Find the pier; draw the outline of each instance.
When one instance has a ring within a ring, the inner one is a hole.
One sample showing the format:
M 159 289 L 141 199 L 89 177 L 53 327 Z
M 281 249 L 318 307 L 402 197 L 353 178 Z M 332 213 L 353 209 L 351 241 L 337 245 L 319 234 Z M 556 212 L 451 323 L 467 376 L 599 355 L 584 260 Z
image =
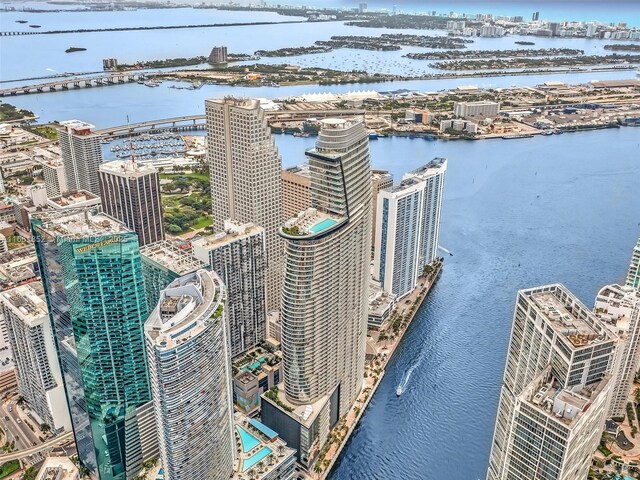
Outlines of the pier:
M 45 83 L 0 89 L 0 97 L 12 96 L 69 90 L 121 84 L 137 82 L 146 79 L 145 74 L 129 73 L 123 73 L 104 76 L 73 78 Z

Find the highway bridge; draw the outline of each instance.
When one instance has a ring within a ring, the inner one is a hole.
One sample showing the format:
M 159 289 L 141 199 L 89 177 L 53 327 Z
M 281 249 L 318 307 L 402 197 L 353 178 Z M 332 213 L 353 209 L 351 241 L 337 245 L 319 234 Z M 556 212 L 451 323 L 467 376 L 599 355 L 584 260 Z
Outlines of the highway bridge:
M 30 455 L 40 453 L 71 440 L 73 440 L 73 432 L 66 432 L 34 447 L 5 454 L 0 455 L 0 463 L 4 463 L 13 460 L 23 459 Z
M 146 78 L 144 74 L 130 73 L 122 73 L 103 76 L 87 77 L 78 77 L 58 80 L 46 83 L 6 88 L 0 90 L 0 97 L 49 92 L 61 91 L 84 88 L 130 83 L 140 81 Z
M 205 115 L 190 115 L 163 119 L 140 122 L 94 130 L 94 133 L 102 136 L 106 138 L 119 138 L 128 136 L 131 133 L 155 133 L 166 130 L 177 131 L 200 130 L 204 129 L 206 125 Z M 353 109 L 335 110 L 318 110 L 268 110 L 265 112 L 270 124 L 285 121 L 302 121 L 312 118 L 321 118 L 364 115 L 365 111 Z

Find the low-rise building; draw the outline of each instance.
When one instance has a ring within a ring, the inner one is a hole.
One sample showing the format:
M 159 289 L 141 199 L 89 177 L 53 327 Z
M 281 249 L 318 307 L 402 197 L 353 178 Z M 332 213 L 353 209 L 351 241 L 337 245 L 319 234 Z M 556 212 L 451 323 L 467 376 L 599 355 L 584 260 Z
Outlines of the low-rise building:
M 234 403 L 237 409 L 241 410 L 244 414 L 252 416 L 256 414 L 260 408 L 260 395 L 276 386 L 281 380 L 282 375 L 281 364 L 281 352 L 269 353 L 260 349 L 253 350 L 254 355 L 247 355 L 239 362 L 235 362 L 234 367 L 240 372 L 235 375 L 233 382 L 233 391 Z
M 256 478 L 263 480 L 293 480 L 297 475 L 295 468 L 295 450 L 287 446 L 287 444 L 278 433 L 255 419 L 248 418 L 237 411 L 234 416 L 234 423 L 236 447 L 236 459 L 234 480 L 252 480 Z
M 80 480 L 80 475 L 78 467 L 67 457 L 47 457 L 41 467 L 35 480 Z
M 380 329 L 387 321 L 391 317 L 396 305 L 396 295 L 387 292 L 381 287 L 379 282 L 372 280 L 370 283 L 369 298 L 368 329 Z
M 444 133 L 451 129 L 457 132 L 463 132 L 471 134 L 475 134 L 479 132 L 479 128 L 478 124 L 470 121 L 457 119 L 451 119 L 449 120 L 442 120 L 440 123 L 440 127 L 439 129 L 441 133 Z

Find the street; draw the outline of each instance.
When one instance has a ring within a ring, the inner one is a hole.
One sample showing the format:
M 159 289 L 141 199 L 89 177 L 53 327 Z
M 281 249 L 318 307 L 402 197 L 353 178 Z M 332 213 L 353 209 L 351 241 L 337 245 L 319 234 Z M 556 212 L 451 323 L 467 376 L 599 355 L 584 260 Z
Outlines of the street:
M 19 412 L 19 407 L 12 401 L 0 404 L 0 423 L 7 436 L 6 442 L 15 441 L 15 445 L 16 449 L 24 449 L 31 448 L 35 444 L 41 444 L 37 434 L 32 431 L 25 423 L 25 418 L 38 430 L 40 425 L 36 425 L 37 422 L 23 414 L 21 419 Z

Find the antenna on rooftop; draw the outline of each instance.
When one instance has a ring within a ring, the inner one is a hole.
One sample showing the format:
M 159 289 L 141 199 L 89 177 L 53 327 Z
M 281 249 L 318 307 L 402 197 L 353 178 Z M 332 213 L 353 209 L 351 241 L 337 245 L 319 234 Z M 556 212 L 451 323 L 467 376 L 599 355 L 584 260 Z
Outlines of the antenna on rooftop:
M 132 141 L 132 129 L 129 127 L 129 144 L 131 156 L 131 162 L 133 166 L 135 163 L 135 158 L 133 146 Z M 127 125 L 129 126 L 129 117 L 127 114 Z

